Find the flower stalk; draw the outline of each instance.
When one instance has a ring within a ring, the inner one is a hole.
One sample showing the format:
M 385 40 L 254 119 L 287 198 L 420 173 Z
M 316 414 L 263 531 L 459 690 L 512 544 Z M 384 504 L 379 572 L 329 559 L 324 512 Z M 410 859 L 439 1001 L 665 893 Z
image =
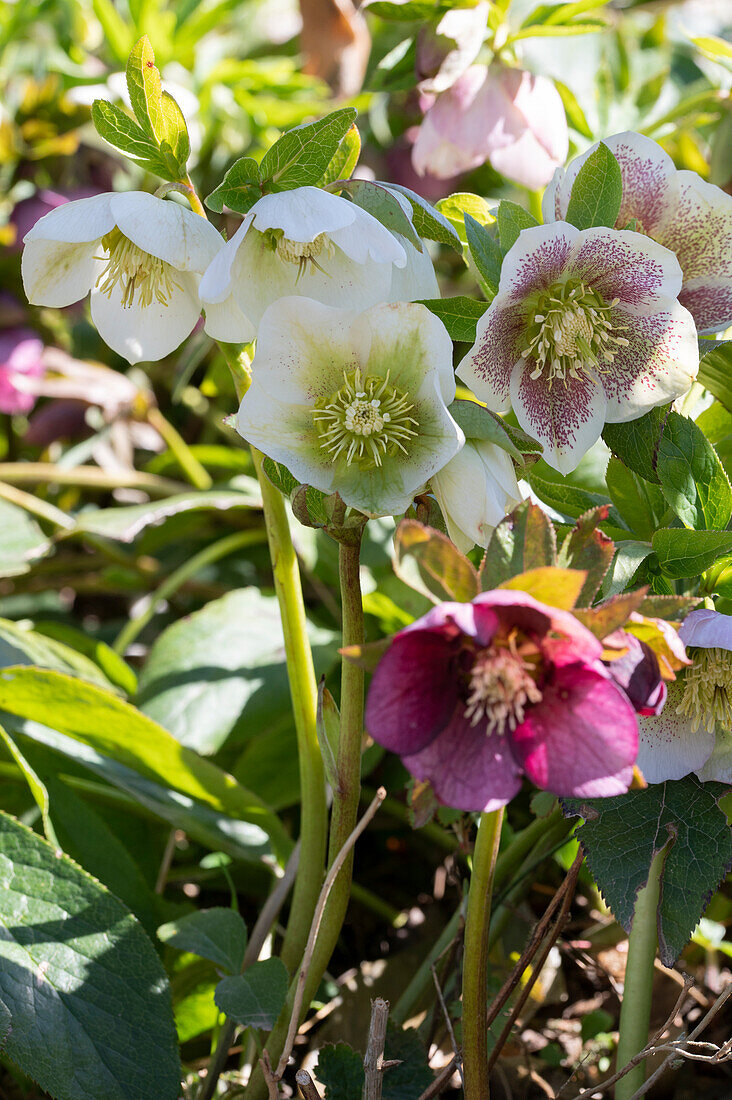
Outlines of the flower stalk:
M 653 857 L 646 886 L 638 892 L 629 940 L 624 987 L 620 1017 L 616 1065 L 621 1068 L 647 1045 L 651 1008 L 654 962 L 658 944 L 657 929 L 657 912 L 660 894 L 660 879 L 667 851 L 663 848 Z M 641 1062 L 622 1078 L 615 1087 L 615 1100 L 629 1100 L 644 1083 L 646 1072 L 645 1062 Z
M 488 948 L 493 884 L 503 817 L 503 807 L 494 812 L 481 814 L 476 841 L 467 907 L 464 949 L 462 994 L 464 1100 L 489 1100 L 489 1076 L 487 1043 L 488 977 Z

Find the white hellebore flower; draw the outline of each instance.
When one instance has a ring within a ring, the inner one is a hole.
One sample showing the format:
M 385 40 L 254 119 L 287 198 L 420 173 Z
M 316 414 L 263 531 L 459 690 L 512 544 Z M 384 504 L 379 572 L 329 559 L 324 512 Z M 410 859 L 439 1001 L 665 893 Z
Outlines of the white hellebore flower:
M 362 310 L 380 302 L 439 297 L 439 290 L 426 246 L 422 254 L 408 241 L 391 233 L 371 215 L 351 201 L 311 186 L 306 186 L 264 196 L 254 204 L 233 236 L 217 256 L 201 281 L 200 291 L 206 314 L 205 330 L 215 338 L 235 342 L 253 340 L 265 310 L 281 297 L 301 295 L 329 305 Z M 412 209 L 404 199 L 405 212 Z
M 503 448 L 484 440 L 469 439 L 462 450 L 430 480 L 432 489 L 442 511 L 450 538 L 462 552 L 469 551 L 475 544 L 486 547 L 495 526 L 522 501 L 512 460 Z
M 522 428 L 543 445 L 546 462 L 563 474 L 571 472 L 599 437 L 605 423 L 622 423 L 638 418 L 652 407 L 670 402 L 686 392 L 698 373 L 699 355 L 693 316 L 675 300 L 681 287 L 681 270 L 673 253 L 638 233 L 596 227 L 581 231 L 564 221 L 525 229 L 504 259 L 498 293 L 478 323 L 476 342 L 456 373 L 493 412 L 503 413 L 512 405 Z
M 400 514 L 408 508 L 416 492 L 463 447 L 464 435 L 447 410 L 455 395 L 451 340 L 444 326 L 424 305 L 405 303 L 381 304 L 362 312 L 336 309 L 302 297 L 282 298 L 266 311 L 259 328 L 252 384 L 241 403 L 236 427 L 241 435 L 267 455 L 286 466 L 298 480 L 329 494 L 337 491 L 347 505 L 373 516 Z
M 690 612 L 678 630 L 692 663 L 668 689 L 668 698 L 661 715 L 639 718 L 639 749 L 637 763 L 647 782 L 661 782 L 680 778 L 694 771 L 702 781 L 732 782 L 732 618 L 710 609 L 699 609 Z
M 683 273 L 683 286 L 678 296 L 680 303 L 691 312 L 700 333 L 715 333 L 732 325 L 732 196 L 704 180 L 694 171 L 677 170 L 670 156 L 652 138 L 626 131 L 602 140 L 618 160 L 622 176 L 623 198 L 615 228 L 623 229 L 634 220 L 637 229 L 675 253 Z M 598 145 L 593 145 L 587 152 L 556 172 L 544 195 L 543 208 L 545 221 L 566 217 L 571 190 L 580 168 Z
M 175 349 L 192 331 L 201 313 L 197 283 L 224 242 L 216 230 L 203 218 L 177 204 L 141 191 L 107 193 L 66 203 L 42 217 L 26 235 L 21 277 L 30 303 L 61 308 L 83 299 L 91 290 L 92 321 L 107 344 L 131 363 L 161 359 Z

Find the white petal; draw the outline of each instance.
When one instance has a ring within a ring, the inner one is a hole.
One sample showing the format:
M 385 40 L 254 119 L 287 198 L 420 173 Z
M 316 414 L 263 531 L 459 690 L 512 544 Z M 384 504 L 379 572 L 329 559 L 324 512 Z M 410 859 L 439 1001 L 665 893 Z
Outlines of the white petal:
M 618 298 L 625 310 L 642 314 L 659 307 L 663 299 L 676 298 L 681 288 L 682 272 L 676 256 L 668 249 L 640 233 L 597 227 L 582 231 L 578 237 L 566 270 L 599 291 L 607 304 Z
M 443 323 L 426 306 L 416 303 L 380 303 L 356 317 L 353 326 L 353 337 L 361 347 L 368 347 L 368 362 L 365 369 L 370 373 L 382 375 L 389 369 L 391 383 L 409 393 L 418 393 L 427 375 L 436 375 L 443 403 L 448 406 L 455 398 L 456 386 L 452 363 L 452 342 Z
M 544 449 L 543 457 L 550 466 L 565 475 L 575 469 L 584 455 L 599 438 L 605 421 L 606 400 L 602 387 L 583 376 L 579 379 L 568 379 L 567 384 L 557 381 L 550 388 L 544 376 L 534 380 L 530 378 L 534 363 L 522 360 L 511 375 L 511 403 L 522 428 L 541 443 Z
M 54 241 L 72 244 L 87 243 L 97 241 L 114 228 L 115 222 L 111 210 L 111 201 L 115 196 L 112 192 L 68 202 L 52 210 L 37 221 L 25 236 L 25 242 L 36 241 Z
M 199 295 L 204 305 L 224 302 L 232 293 L 232 285 L 235 279 L 238 253 L 240 247 L 253 222 L 252 215 L 247 215 L 242 222 L 233 236 L 219 249 L 202 276 L 199 286 Z
M 630 341 L 628 346 L 612 347 L 614 362 L 605 365 L 601 380 L 607 398 L 606 421 L 610 423 L 623 423 L 637 418 L 654 407 L 668 403 L 687 393 L 697 375 L 699 367 L 699 350 L 695 326 L 691 314 L 675 300 L 657 302 L 653 314 L 632 316 L 619 308 L 612 311 L 613 330 Z
M 122 305 L 120 284 L 114 285 L 109 297 L 94 289 L 91 298 L 92 319 L 100 334 L 107 344 L 131 363 L 162 359 L 180 345 L 193 329 L 200 315 L 200 304 L 195 287 L 195 277 L 189 274 L 179 274 L 177 279 L 181 288 L 174 291 L 166 306 L 156 301 L 149 306 L 142 308 L 136 300 L 129 308 Z
M 657 716 L 644 716 L 639 718 L 639 747 L 637 764 L 648 783 L 656 783 L 678 779 L 701 768 L 709 758 L 715 745 L 715 730 L 704 727 L 692 732 L 688 718 L 682 718 L 676 712 L 684 688 L 677 682 L 669 686 L 667 702 L 661 714 Z
M 286 238 L 301 243 L 311 242 L 322 233 L 331 233 L 354 223 L 360 209 L 347 200 L 313 186 L 306 186 L 282 192 L 266 195 L 255 203 L 250 210 L 256 228 L 261 231 L 272 228 L 282 229 Z
M 560 203 L 560 197 L 563 191 L 563 182 L 568 169 L 564 167 L 559 167 L 555 171 L 543 194 L 542 201 L 542 216 L 545 223 L 560 220 L 566 213 L 566 208 L 562 213 Z
M 523 298 L 529 291 L 545 289 L 557 281 L 565 272 L 571 254 L 580 237 L 580 231 L 567 222 L 556 222 L 545 225 L 527 228 L 520 233 L 517 240 L 505 257 L 500 276 L 499 293 L 515 299 Z
M 351 224 L 328 233 L 333 242 L 355 263 L 364 264 L 369 260 L 382 264 L 389 263 L 403 268 L 406 263 L 406 252 L 399 240 L 375 218 L 360 208 L 356 206 L 356 216 Z M 411 219 L 411 207 L 408 201 L 397 193 L 389 192 L 397 200 Z
M 256 327 L 240 310 L 232 294 L 228 299 L 218 303 L 205 303 L 205 314 L 204 329 L 213 339 L 234 343 L 248 343 L 256 338 Z
M 435 299 L 441 296 L 431 257 L 425 242 L 421 253 L 404 237 L 397 235 L 398 240 L 404 249 L 407 257 L 406 265 L 401 268 L 395 265 L 392 271 L 392 276 L 389 301 L 396 302 L 401 301 L 410 302 L 425 299 Z
M 67 306 L 84 298 L 92 286 L 97 274 L 96 254 L 101 253 L 101 244 L 97 241 L 70 244 L 58 241 L 37 239 L 25 244 L 21 261 L 22 279 L 27 298 L 31 304 L 60 308 Z
M 111 199 L 111 208 L 116 224 L 124 235 L 144 251 L 165 261 L 179 271 L 191 271 L 202 274 L 225 243 L 220 235 L 207 220 L 171 200 L 166 200 L 144 192 L 134 191 L 115 195 Z
M 492 531 L 508 511 L 519 503 L 521 497 L 512 463 L 508 455 L 495 445 L 469 440 L 461 451 L 431 479 L 432 488 L 443 513 L 450 537 L 463 552 L 475 545 L 487 546 Z
M 717 648 L 732 649 L 732 617 L 709 608 L 698 608 L 689 613 L 679 629 L 679 636 L 684 645 L 702 648 Z
M 525 345 L 525 313 L 522 305 L 515 304 L 509 296 L 499 293 L 477 323 L 476 342 L 457 368 L 456 374 L 488 408 L 497 413 L 507 412 L 510 407 L 510 382 L 512 371 L 520 360 L 522 350 Z
M 714 749 L 711 755 L 704 765 L 696 771 L 696 775 L 702 782 L 713 781 L 728 784 L 732 784 L 732 733 L 718 728 L 716 734 L 716 740 Z

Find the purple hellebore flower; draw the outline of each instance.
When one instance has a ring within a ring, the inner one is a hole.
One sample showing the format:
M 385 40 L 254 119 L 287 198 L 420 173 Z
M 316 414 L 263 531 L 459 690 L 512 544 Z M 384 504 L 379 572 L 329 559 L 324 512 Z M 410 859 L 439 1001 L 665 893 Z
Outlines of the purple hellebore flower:
M 697 609 L 689 613 L 677 633 L 692 657 L 692 664 L 669 687 L 667 704 L 659 716 L 643 718 L 639 725 L 638 765 L 647 781 L 653 783 L 681 778 L 693 772 L 703 781 L 732 782 L 732 618 L 710 609 Z
M 732 197 L 720 188 L 703 180 L 696 172 L 676 169 L 671 157 L 652 138 L 626 131 L 602 140 L 619 162 L 623 185 L 623 200 L 616 224 L 616 229 L 623 229 L 634 220 L 638 230 L 675 253 L 684 275 L 679 301 L 693 316 L 700 334 L 718 332 L 732 324 Z M 544 195 L 543 208 L 545 221 L 565 218 L 573 184 L 582 165 L 598 145 L 593 145 L 587 152 L 556 172 Z
M 42 361 L 43 343 L 33 331 L 19 327 L 0 331 L 0 412 L 11 414 L 30 412 L 37 396 L 32 392 L 26 392 L 22 387 L 22 376 L 39 377 L 46 372 Z
M 470 603 L 444 603 L 396 635 L 373 675 L 366 707 L 366 728 L 377 742 L 400 755 L 409 771 L 418 779 L 429 780 L 441 802 L 467 811 L 490 811 L 508 803 L 521 787 L 522 776 L 558 795 L 585 797 L 609 796 L 625 792 L 631 783 L 638 736 L 634 708 L 600 661 L 603 645 L 567 611 L 550 608 L 522 591 L 498 590 L 482 594 Z

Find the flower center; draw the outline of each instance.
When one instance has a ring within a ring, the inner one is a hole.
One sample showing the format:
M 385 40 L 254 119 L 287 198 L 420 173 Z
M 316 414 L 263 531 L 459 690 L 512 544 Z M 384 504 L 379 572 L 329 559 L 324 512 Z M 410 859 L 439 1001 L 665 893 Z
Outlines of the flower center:
M 498 650 L 486 649 L 479 652 L 471 669 L 465 716 L 474 727 L 481 721 L 486 721 L 486 735 L 496 732 L 502 736 L 507 730 L 512 731 L 524 721 L 526 705 L 541 702 L 542 694 L 531 674 L 532 666 L 520 656 L 514 647 Z
M 693 652 L 693 664 L 685 671 L 683 696 L 677 708 L 677 715 L 691 719 L 693 732 L 711 720 L 727 729 L 732 729 L 732 651 L 718 648 L 699 648 Z
M 408 444 L 417 433 L 418 421 L 410 414 L 414 408 L 407 394 L 389 383 L 389 370 L 384 377 L 372 376 L 363 377 L 358 369 L 350 374 L 344 373 L 344 385 L 329 397 L 317 403 L 313 415 L 322 448 L 329 452 L 334 460 L 344 455 L 348 466 L 354 461 L 364 469 L 381 466 L 384 456 L 400 451 L 408 456 Z
M 607 366 L 612 363 L 618 348 L 628 346 L 629 341 L 616 333 L 622 331 L 611 319 L 611 312 L 618 304 L 618 298 L 606 304 L 597 291 L 581 282 L 571 281 L 555 285 L 539 295 L 529 321 L 529 345 L 521 352 L 524 359 L 532 358 L 536 364 L 530 376 L 534 380 L 546 373 L 550 389 L 556 378 L 566 385 L 568 378 L 579 379 L 582 374 L 594 381 L 598 381 L 597 374 L 606 372 Z
M 147 308 L 155 300 L 166 306 L 175 289 L 181 289 L 173 276 L 174 269 L 166 262 L 144 251 L 122 234 L 116 227 L 101 239 L 102 246 L 108 254 L 107 262 L 96 283 L 102 293 L 110 297 L 114 287 L 119 283 L 122 291 L 122 307 L 131 307 L 137 294 L 140 307 Z
M 273 236 L 272 243 L 278 258 L 288 263 L 297 264 L 299 269 L 297 279 L 306 271 L 309 264 L 318 269 L 322 274 L 327 274 L 318 262 L 317 257 L 324 253 L 326 258 L 332 258 L 335 254 L 335 246 L 326 233 L 321 233 L 312 242 L 302 242 L 290 240 L 283 235 Z

